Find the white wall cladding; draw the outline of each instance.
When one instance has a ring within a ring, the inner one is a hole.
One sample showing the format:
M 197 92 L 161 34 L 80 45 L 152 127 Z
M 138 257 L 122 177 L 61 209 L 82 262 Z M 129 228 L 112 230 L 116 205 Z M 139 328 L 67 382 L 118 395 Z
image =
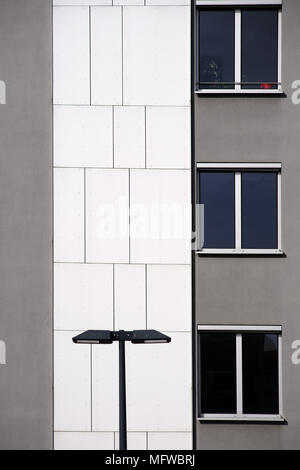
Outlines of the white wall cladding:
M 109 0 L 53 0 L 53 5 L 56 6 L 84 6 L 82 5 L 91 6 L 96 5 L 100 6 L 111 5 L 113 1 Z
M 74 330 L 97 329 L 100 321 L 104 329 L 113 329 L 113 278 L 112 273 L 113 269 L 112 265 L 99 264 L 71 263 L 56 263 L 54 269 L 54 328 L 60 330 Z
M 127 345 L 128 449 L 191 449 L 192 405 L 191 378 L 191 322 L 190 249 L 188 241 L 190 190 L 190 8 L 188 0 L 54 0 L 54 307 L 54 375 L 55 449 L 118 449 L 118 344 L 98 346 L 72 344 L 72 337 L 80 331 L 90 328 L 121 329 L 155 328 L 172 336 L 172 343 L 165 345 Z M 153 235 L 151 213 L 152 209 L 172 210 L 176 215 L 176 238 Z M 147 216 L 138 217 L 141 204 L 146 210 Z M 146 235 L 139 238 L 139 230 Z
M 144 6 L 145 2 L 145 0 L 111 0 L 113 1 L 113 5 L 133 5 L 140 5 Z
M 56 432 L 54 438 L 54 446 L 56 450 L 79 450 L 77 449 L 86 450 L 114 450 L 114 442 L 115 440 L 113 432 L 104 432 L 100 433 L 96 432 Z
M 92 385 L 92 394 L 93 398 L 92 403 L 92 422 L 93 430 L 98 431 L 118 431 L 119 418 L 118 413 L 119 394 L 118 381 L 118 343 L 114 343 L 111 345 L 104 345 L 101 347 L 92 346 L 92 372 L 93 376 Z
M 146 130 L 147 152 L 147 168 L 189 168 L 191 160 L 190 149 L 190 107 L 157 107 L 147 107 L 146 116 L 147 127 Z
M 92 104 L 98 104 L 102 105 L 111 104 L 122 104 L 122 7 L 115 7 L 97 8 L 91 8 L 91 100 Z
M 191 338 L 189 333 L 171 332 L 172 342 L 168 344 L 156 344 L 138 345 L 128 344 L 127 351 L 127 369 L 128 373 L 127 386 L 128 416 L 128 430 L 133 431 L 175 431 L 179 430 L 190 431 L 192 426 L 191 419 Z
M 190 226 L 188 217 L 190 213 L 188 205 L 190 194 L 190 172 L 186 170 L 173 170 L 132 170 L 130 180 L 131 206 L 135 213 L 130 225 L 131 243 L 131 261 L 135 263 L 167 264 L 169 263 L 188 264 L 190 260 L 189 244 L 187 244 L 187 233 L 185 229 Z M 138 211 L 141 205 L 146 209 L 147 218 L 141 217 Z M 149 236 L 143 236 L 148 233 L 149 228 Z
M 54 104 L 90 104 L 90 99 L 89 34 L 89 7 L 77 7 L 75 8 L 63 7 L 54 8 L 53 21 L 53 68 Z
M 192 448 L 192 438 L 191 433 L 182 433 L 176 432 L 170 433 L 166 432 L 162 433 L 154 433 L 150 432 L 148 435 L 148 444 L 150 449 L 157 450 L 175 450 L 177 449 L 188 450 Z
M 127 442 L 128 450 L 143 450 L 147 449 L 147 433 L 137 432 L 128 432 L 127 435 Z M 119 448 L 119 434 L 117 431 L 115 434 L 115 449 L 118 450 Z
M 113 130 L 112 107 L 108 106 L 54 106 L 54 165 L 57 167 L 113 167 Z
M 190 65 L 189 49 L 190 35 L 189 31 L 190 23 L 190 9 L 185 7 L 169 7 L 158 6 L 149 8 L 142 8 L 136 7 L 124 8 L 124 38 L 123 42 L 124 54 L 123 74 L 124 78 L 124 104 L 131 105 L 145 104 L 150 105 L 188 105 L 190 93 L 189 87 Z
M 114 284 L 115 290 L 115 327 L 117 330 L 122 329 L 128 330 L 135 329 L 145 329 L 147 325 L 146 310 L 146 265 L 122 264 L 115 264 L 115 280 Z
M 75 169 L 55 168 L 54 173 L 54 261 L 59 262 L 84 262 L 84 169 Z
M 148 303 L 147 308 L 148 328 L 155 328 L 160 330 L 183 331 L 190 331 L 190 319 L 186 313 L 191 310 L 191 283 L 190 266 L 158 265 L 148 265 L 147 270 L 147 291 Z
M 145 107 L 127 106 L 116 106 L 114 109 L 114 166 L 124 168 L 145 168 L 145 156 L 146 152 L 145 145 Z
M 104 170 L 100 169 L 86 169 L 86 258 L 87 262 L 109 263 L 126 263 L 129 259 L 129 170 L 121 169 Z
M 86 450 L 119 450 L 119 432 L 93 432 L 55 432 L 54 444 L 56 450 L 75 450 L 79 449 Z M 128 450 L 145 450 L 147 447 L 147 433 L 129 432 L 127 435 L 127 444 Z
M 80 332 L 74 331 L 55 331 L 54 339 L 54 426 L 57 431 L 91 431 L 91 345 L 80 345 L 80 348 L 72 342 L 72 337 Z
M 191 395 L 191 345 L 189 333 L 177 333 L 171 332 L 172 340 L 171 344 L 151 345 L 138 345 L 126 344 L 127 374 L 127 411 L 128 431 L 134 431 L 191 431 L 191 411 L 190 407 Z M 100 347 L 93 346 L 93 372 L 95 376 L 93 383 L 93 401 L 92 405 L 93 417 L 93 429 L 97 431 L 118 430 L 118 351 L 117 344 Z

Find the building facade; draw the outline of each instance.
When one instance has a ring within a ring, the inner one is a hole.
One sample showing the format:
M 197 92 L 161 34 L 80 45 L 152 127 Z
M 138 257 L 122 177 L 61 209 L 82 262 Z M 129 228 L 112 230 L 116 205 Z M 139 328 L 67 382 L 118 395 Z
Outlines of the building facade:
M 298 0 L 196 0 L 72 0 L 0 0 L 0 133 L 1 139 L 0 322 L 0 425 L 2 449 L 118 449 L 118 353 L 116 345 L 75 345 L 71 338 L 86 329 L 158 329 L 173 338 L 170 344 L 126 345 L 128 424 L 128 449 L 298 449 L 300 420 L 298 393 L 300 384 L 299 279 L 298 179 L 300 58 L 299 45 L 300 6 Z
M 297 348 L 299 344 L 299 321 L 298 312 L 300 301 L 298 288 L 299 268 L 299 248 L 297 204 L 299 197 L 299 111 L 295 91 L 300 74 L 299 37 L 300 5 L 296 0 L 275 1 L 197 2 L 195 17 L 197 35 L 195 51 L 197 62 L 195 74 L 195 186 L 197 203 L 204 205 L 204 216 L 198 208 L 200 223 L 204 220 L 204 228 L 195 257 L 195 309 L 196 389 L 197 449 L 299 449 L 299 408 L 298 391 L 300 384 Z
M 52 447 L 52 207 L 52 87 L 51 2 L 36 0 L 21 2 L 17 0 L 0 1 L 0 65 L 1 95 L 0 99 L 1 183 L 0 278 L 0 339 L 1 343 L 0 374 L 0 402 L 1 406 L 0 419 L 1 449 L 43 449 Z
M 2 413 L 0 422 L 3 448 L 114 449 L 118 447 L 118 363 L 116 347 L 77 346 L 71 341 L 77 332 L 87 329 L 135 329 L 154 328 L 168 333 L 173 341 L 167 345 L 127 345 L 128 446 L 132 449 L 190 448 L 192 444 L 191 295 L 190 221 L 191 182 L 190 121 L 190 7 L 188 2 L 80 0 L 49 1 L 29 0 L 22 3 L 3 0 L 1 4 L 1 93 L 6 86 L 6 99 L 1 101 L 3 223 L 8 220 L 2 231 L 2 272 L 1 351 L 6 357 L 1 362 L 2 381 L 1 394 Z M 172 235 L 172 210 L 181 218 L 177 235 Z M 161 226 L 166 217 L 171 220 Z
M 191 448 L 192 443 L 191 334 L 191 278 L 189 233 L 170 237 L 161 226 L 162 208 L 167 212 L 179 209 L 180 227 L 184 227 L 184 215 L 181 209 L 190 208 L 191 195 L 190 110 L 190 7 L 187 1 L 101 0 L 55 0 L 53 5 L 54 135 L 54 449 L 88 447 L 113 449 L 118 447 L 118 353 L 117 344 L 105 346 L 74 345 L 71 338 L 84 329 L 138 329 L 153 328 L 167 333 L 173 341 L 166 345 L 127 345 L 128 448 L 135 449 Z M 150 231 L 157 224 L 157 234 Z

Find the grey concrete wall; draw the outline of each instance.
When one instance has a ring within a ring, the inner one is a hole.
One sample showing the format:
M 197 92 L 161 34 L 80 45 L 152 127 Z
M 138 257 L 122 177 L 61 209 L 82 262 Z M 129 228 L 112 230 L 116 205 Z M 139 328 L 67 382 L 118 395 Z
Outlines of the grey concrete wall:
M 196 97 L 195 109 L 196 137 L 196 160 L 210 162 L 282 162 L 282 231 L 283 247 L 286 257 L 196 257 L 196 324 L 281 324 L 283 331 L 283 412 L 287 421 L 286 425 L 258 424 L 197 424 L 197 445 L 199 449 L 300 449 L 300 367 L 291 363 L 291 343 L 296 339 L 300 339 L 300 220 L 299 213 L 300 191 L 300 105 L 293 105 L 291 99 L 291 83 L 300 78 L 300 0 L 283 0 L 283 88 L 287 98 L 244 97 L 212 98 Z
M 7 365 L 0 365 L 0 449 L 44 449 L 52 447 L 52 350 L 51 327 L 52 323 L 51 292 L 52 225 L 51 216 L 52 115 L 51 106 L 52 97 L 51 0 L 0 0 L 0 80 L 5 80 L 7 89 L 6 104 L 0 104 L 0 340 L 5 341 L 7 349 Z

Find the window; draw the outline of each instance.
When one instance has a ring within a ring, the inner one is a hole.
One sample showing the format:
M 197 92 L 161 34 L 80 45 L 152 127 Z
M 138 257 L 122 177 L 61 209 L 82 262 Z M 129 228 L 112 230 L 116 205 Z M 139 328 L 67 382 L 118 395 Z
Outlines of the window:
M 232 326 L 221 327 L 204 325 L 198 327 L 199 351 L 199 419 L 234 420 L 238 419 L 251 420 L 283 420 L 281 406 L 281 327 L 277 326 L 266 327 Z
M 198 0 L 197 5 L 201 6 L 197 13 L 197 33 L 198 53 L 197 76 L 197 92 L 214 93 L 218 91 L 225 92 L 268 93 L 281 92 L 281 12 L 280 5 L 276 7 L 267 4 L 250 1 L 229 2 L 224 1 L 225 7 L 217 9 L 218 1 L 209 2 Z M 239 5 L 238 8 L 234 8 L 234 4 Z M 276 1 L 272 4 L 282 4 Z M 212 4 L 216 6 L 212 8 Z
M 219 253 L 224 254 L 281 254 L 281 164 L 221 164 L 198 163 L 198 202 L 197 211 L 198 229 L 198 245 L 197 250 L 199 254 Z

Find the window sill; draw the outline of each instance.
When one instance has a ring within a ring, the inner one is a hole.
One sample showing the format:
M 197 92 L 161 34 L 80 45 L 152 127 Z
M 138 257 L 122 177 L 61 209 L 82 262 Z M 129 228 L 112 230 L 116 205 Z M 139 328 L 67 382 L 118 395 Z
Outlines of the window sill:
M 218 96 L 219 97 L 243 97 L 247 96 L 256 97 L 274 97 L 285 98 L 287 95 L 281 90 L 276 89 L 270 90 L 251 89 L 247 90 L 246 89 L 242 90 L 224 89 L 202 89 L 200 90 L 195 90 L 195 94 L 199 96 L 210 97 Z
M 256 422 L 271 423 L 284 423 L 287 421 L 280 415 L 256 415 L 252 416 L 250 415 L 238 416 L 230 415 L 232 416 L 217 415 L 213 416 L 201 416 L 197 418 L 198 421 L 203 423 L 208 422 L 253 422 L 258 423 Z
M 283 251 L 279 249 L 204 249 L 202 250 L 198 250 L 197 249 L 196 254 L 201 256 L 206 255 L 235 255 L 233 256 L 240 255 L 251 255 L 274 256 L 285 256 Z

